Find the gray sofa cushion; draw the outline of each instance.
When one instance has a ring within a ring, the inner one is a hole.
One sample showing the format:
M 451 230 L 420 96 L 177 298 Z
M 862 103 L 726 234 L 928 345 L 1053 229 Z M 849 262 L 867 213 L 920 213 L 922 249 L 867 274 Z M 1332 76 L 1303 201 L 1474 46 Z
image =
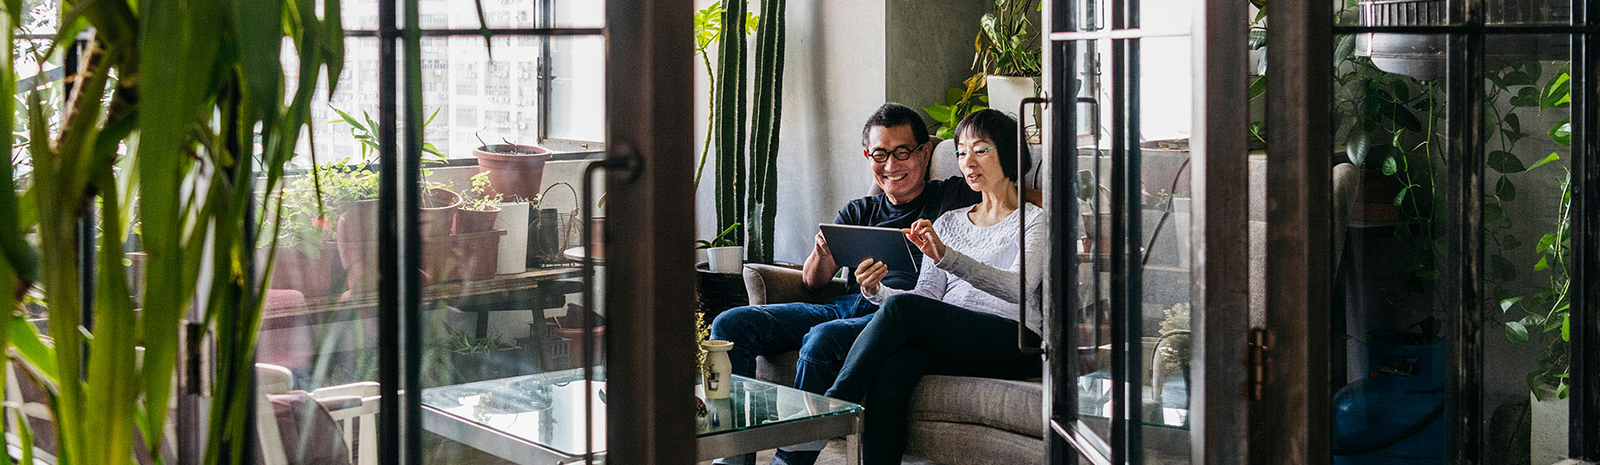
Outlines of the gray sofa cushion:
M 1042 439 L 972 424 L 914 420 L 910 422 L 907 454 L 946 465 L 977 465 L 1045 463 L 1045 445 Z
M 910 419 L 983 425 L 1035 438 L 1043 438 L 1042 385 L 1038 380 L 1020 381 L 967 377 L 933 375 L 922 378 L 913 397 L 910 412 Z
M 931 375 L 922 379 L 912 397 L 909 418 L 914 421 L 947 422 L 981 425 L 1035 438 L 1043 438 L 1042 413 L 1042 385 L 1039 380 L 1017 381 L 983 378 Z M 796 351 L 769 357 L 758 357 L 756 378 L 766 381 L 787 386 L 792 386 L 798 355 Z

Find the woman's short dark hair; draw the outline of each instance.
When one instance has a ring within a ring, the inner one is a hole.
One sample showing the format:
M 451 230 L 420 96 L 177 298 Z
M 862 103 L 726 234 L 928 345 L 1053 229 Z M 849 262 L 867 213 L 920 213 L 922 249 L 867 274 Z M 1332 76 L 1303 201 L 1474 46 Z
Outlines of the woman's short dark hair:
M 919 144 L 927 143 L 930 139 L 929 132 L 926 125 L 921 116 L 917 111 L 898 103 L 890 102 L 882 105 L 868 119 L 862 130 L 862 145 L 865 149 L 869 143 L 869 135 L 873 127 L 891 128 L 903 125 L 908 125 L 912 131 L 915 141 Z
M 1009 179 L 1015 182 L 1021 182 L 1019 167 L 1032 167 L 1031 156 L 1026 146 L 1018 146 L 1018 122 L 1000 110 L 986 109 L 968 115 L 959 122 L 954 132 L 956 144 L 960 144 L 964 135 L 982 136 L 995 143 L 997 153 L 1003 174 Z M 1017 153 L 1020 147 L 1021 153 Z

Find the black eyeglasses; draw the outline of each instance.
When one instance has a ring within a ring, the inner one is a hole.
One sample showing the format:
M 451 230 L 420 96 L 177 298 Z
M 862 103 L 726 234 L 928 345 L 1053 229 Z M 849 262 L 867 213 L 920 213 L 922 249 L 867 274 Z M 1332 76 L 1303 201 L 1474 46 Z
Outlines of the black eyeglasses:
M 913 148 L 899 147 L 891 151 L 887 151 L 880 149 L 869 152 L 864 151 L 864 155 L 879 163 L 886 162 L 891 156 L 897 160 L 904 161 L 909 159 L 911 154 L 923 147 L 927 143 L 925 142 Z

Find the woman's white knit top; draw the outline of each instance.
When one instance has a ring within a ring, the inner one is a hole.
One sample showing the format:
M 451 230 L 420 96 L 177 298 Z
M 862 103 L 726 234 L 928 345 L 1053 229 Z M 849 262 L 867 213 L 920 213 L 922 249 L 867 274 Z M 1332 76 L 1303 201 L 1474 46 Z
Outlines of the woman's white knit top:
M 909 291 L 880 286 L 880 291 L 867 299 L 880 305 L 890 296 L 903 293 L 920 295 L 975 311 L 993 314 L 1016 321 L 1019 316 L 1019 235 L 1018 223 L 1025 211 L 1028 288 L 1028 327 L 1042 335 L 1041 301 L 1046 229 L 1041 208 L 1023 202 L 1024 208 L 1015 211 L 997 224 L 984 227 L 977 226 L 968 217 L 969 209 L 958 209 L 944 213 L 933 224 L 935 231 L 946 246 L 944 257 L 936 263 L 931 260 L 923 260 L 916 288 Z

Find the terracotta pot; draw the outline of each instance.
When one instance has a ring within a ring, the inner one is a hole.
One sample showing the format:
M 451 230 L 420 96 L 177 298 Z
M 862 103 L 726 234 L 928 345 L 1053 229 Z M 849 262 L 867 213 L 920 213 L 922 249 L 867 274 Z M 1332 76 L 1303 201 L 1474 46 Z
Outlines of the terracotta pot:
M 421 229 L 421 236 L 426 237 L 450 236 L 456 213 L 462 203 L 462 199 L 460 195 L 450 190 L 441 188 L 429 188 L 422 193 L 423 203 L 419 213 Z
M 544 168 L 546 163 L 553 155 L 549 150 L 541 147 L 522 145 L 492 144 L 474 149 L 474 154 L 478 159 L 480 170 L 488 172 L 492 190 L 506 196 L 516 195 L 525 200 L 535 199 L 539 197 Z
M 457 251 L 457 273 L 454 279 L 467 279 L 472 280 L 492 278 L 498 269 L 500 241 L 501 237 L 509 233 L 504 229 L 494 229 L 475 233 L 459 234 L 453 237 Z
M 556 326 L 553 330 L 554 334 L 567 342 L 567 353 L 570 357 L 570 364 L 574 367 L 582 367 L 581 357 L 583 344 L 583 329 L 576 320 L 569 322 L 574 327 L 568 328 L 562 323 L 568 323 L 568 317 L 555 317 Z M 593 343 L 590 361 L 594 365 L 599 366 L 604 364 L 605 326 L 601 325 L 592 328 Z
M 374 291 L 377 289 L 379 272 L 377 260 L 378 240 L 368 240 L 366 241 L 340 241 L 336 242 L 339 259 L 345 265 L 348 295 L 358 293 Z
M 334 269 L 337 265 L 335 261 L 335 247 L 329 247 L 329 243 L 320 244 L 319 254 L 317 258 L 308 257 L 295 247 L 281 246 L 277 248 L 271 289 L 287 289 L 299 291 L 304 297 L 312 298 L 325 296 L 331 294 Z
M 458 209 L 456 213 L 455 222 L 453 233 L 457 235 L 483 232 L 493 229 L 497 217 L 501 210 L 499 206 L 488 206 L 486 210 L 478 210 Z
M 431 284 L 456 279 L 459 267 L 459 251 L 452 236 L 434 236 L 432 237 L 424 237 L 422 241 L 422 259 L 420 266 L 423 284 Z
M 1360 222 L 1377 223 L 1398 221 L 1401 212 L 1400 207 L 1394 204 L 1394 200 L 1401 190 L 1401 184 L 1396 176 L 1383 174 L 1380 169 L 1362 168 L 1361 173 L 1361 183 L 1356 198 L 1356 202 L 1352 206 L 1350 214 L 1351 220 Z
M 379 205 L 376 199 L 349 202 L 339 207 L 339 220 L 336 226 L 336 237 L 340 242 L 376 240 L 377 234 Z

